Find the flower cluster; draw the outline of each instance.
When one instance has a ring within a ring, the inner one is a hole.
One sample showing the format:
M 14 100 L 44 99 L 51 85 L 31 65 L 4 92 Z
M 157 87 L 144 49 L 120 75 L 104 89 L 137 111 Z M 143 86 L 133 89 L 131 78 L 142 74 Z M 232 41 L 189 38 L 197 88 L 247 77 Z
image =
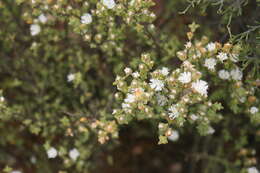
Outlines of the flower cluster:
M 227 105 L 235 113 L 240 113 L 249 114 L 250 118 L 256 117 L 260 117 L 258 111 L 259 100 L 255 98 L 254 95 L 254 86 L 242 82 L 244 77 L 242 71 L 237 63 L 240 49 L 239 45 L 234 45 L 227 43 L 222 46 L 219 42 L 214 42 L 207 43 L 207 39 L 205 36 L 200 40 L 193 41 L 191 36 L 187 42 L 184 50 L 177 52 L 177 56 L 182 62 L 180 66 L 174 69 L 165 67 L 154 69 L 154 63 L 150 54 L 143 54 L 137 72 L 127 67 L 125 70 L 125 75 L 117 77 L 114 83 L 119 91 L 115 96 L 121 103 L 121 108 L 114 110 L 113 114 L 119 123 L 127 123 L 133 119 L 156 119 L 160 121 L 167 121 L 168 125 L 180 127 L 187 123 L 195 123 L 201 135 L 207 135 L 213 134 L 215 130 L 211 125 L 221 120 L 224 115 L 219 111 L 228 109 L 222 106 Z M 167 130 L 160 134 L 159 143 L 166 143 L 168 131 Z M 250 103 L 243 101 L 244 98 L 250 98 L 254 96 L 254 100 Z M 231 94 L 223 97 L 221 93 L 228 90 Z M 194 35 L 191 32 L 187 35 Z
M 118 138 L 118 132 L 117 125 L 115 121 L 100 121 L 98 120 L 94 122 L 91 125 L 92 129 L 97 129 L 98 137 L 98 139 L 99 143 L 103 144 L 111 138 Z

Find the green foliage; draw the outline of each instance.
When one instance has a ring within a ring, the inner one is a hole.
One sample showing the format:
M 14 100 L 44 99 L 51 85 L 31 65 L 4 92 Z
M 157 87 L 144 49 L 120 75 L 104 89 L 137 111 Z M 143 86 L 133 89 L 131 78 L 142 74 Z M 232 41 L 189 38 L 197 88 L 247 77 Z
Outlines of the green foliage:
M 148 0 L 1 0 L 0 6 L 0 168 L 2 172 L 18 173 L 15 171 L 40 173 L 103 172 L 108 167 L 116 169 L 124 164 L 120 165 L 122 156 L 130 158 L 134 155 L 138 156 L 151 146 L 150 142 L 139 142 L 136 138 L 156 139 L 153 144 L 167 144 L 158 146 L 167 148 L 167 152 L 157 153 L 155 157 L 165 161 L 166 166 L 157 160 L 153 162 L 149 155 L 143 156 L 146 169 L 141 169 L 136 172 L 152 172 L 154 165 L 159 165 L 159 172 L 170 172 L 166 169 L 173 163 L 184 165 L 186 161 L 192 163 L 182 172 L 249 172 L 256 171 L 258 165 L 260 133 L 260 94 L 259 90 L 260 80 L 260 34 L 259 19 L 260 1 L 234 0 L 191 0 L 187 1 L 177 0 L 154 1 Z M 117 152 L 123 146 L 123 153 L 118 160 Z M 128 168 L 116 172 L 128 172 L 133 165 L 129 164 Z M 126 130 L 130 127 L 137 131 Z M 151 151 L 157 151 L 153 145 Z M 150 169 L 149 163 L 153 164 Z

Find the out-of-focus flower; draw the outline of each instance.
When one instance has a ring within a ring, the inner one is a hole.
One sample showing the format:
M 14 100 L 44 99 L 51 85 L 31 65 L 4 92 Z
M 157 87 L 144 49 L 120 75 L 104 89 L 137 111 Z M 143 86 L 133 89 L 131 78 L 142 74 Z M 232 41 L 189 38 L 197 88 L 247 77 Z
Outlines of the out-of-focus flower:
M 168 138 L 169 140 L 174 142 L 178 140 L 179 138 L 179 132 L 177 130 L 173 130 L 172 133 Z
M 232 79 L 237 80 L 241 80 L 243 76 L 242 70 L 241 72 L 238 68 L 231 70 L 230 74 L 231 74 Z
M 164 67 L 160 70 L 161 74 L 164 74 L 162 75 L 167 76 L 169 73 L 169 69 L 165 67 Z
M 36 24 L 32 24 L 30 27 L 30 31 L 32 36 L 34 36 L 40 33 L 41 32 L 41 28 L 40 25 Z
M 230 78 L 230 73 L 228 71 L 224 70 L 220 70 L 218 73 L 219 78 L 224 79 L 222 80 L 226 80 Z
M 67 77 L 67 81 L 70 82 L 72 82 L 75 78 L 76 77 L 75 74 L 70 73 Z
M 86 13 L 82 15 L 81 18 L 81 23 L 85 24 L 89 24 L 92 23 L 92 15 L 88 13 Z
M 208 43 L 206 47 L 209 52 L 210 50 L 210 52 L 215 50 L 216 48 L 216 44 L 212 42 L 210 43 Z
M 80 155 L 79 151 L 75 148 L 69 151 L 69 157 L 73 160 L 75 161 L 79 156 Z
M 254 114 L 258 112 L 260 110 L 256 107 L 254 106 L 252 107 L 251 107 L 249 111 L 250 111 L 251 114 Z
M 113 0 L 102 0 L 103 5 L 104 5 L 109 9 L 111 9 L 115 7 L 116 5 L 115 1 Z
M 258 169 L 255 167 L 249 167 L 247 170 L 248 173 L 259 173 Z
M 51 147 L 47 152 L 48 158 L 55 158 L 56 157 L 58 153 L 57 150 L 53 147 Z
M 44 14 L 41 14 L 38 18 L 38 20 L 42 23 L 46 23 L 48 19 L 47 18 Z

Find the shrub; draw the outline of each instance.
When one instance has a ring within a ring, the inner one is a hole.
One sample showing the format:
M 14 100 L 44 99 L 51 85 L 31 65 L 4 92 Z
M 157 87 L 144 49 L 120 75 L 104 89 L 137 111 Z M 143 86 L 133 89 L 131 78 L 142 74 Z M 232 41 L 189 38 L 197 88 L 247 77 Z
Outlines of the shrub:
M 4 0 L 0 2 L 1 16 L 0 86 L 2 90 L 0 98 L 0 127 L 1 141 L 0 169 L 4 172 L 57 172 L 61 173 L 78 172 L 198 172 L 229 172 L 254 173 L 258 171 L 260 129 L 259 76 L 259 46 L 260 40 L 259 1 L 231 0 L 218 0 L 214 1 L 202 0 L 183 1 L 121 0 L 16 0 L 12 1 Z M 144 165 L 138 167 L 136 162 L 129 162 L 126 167 L 124 161 L 141 156 Z M 155 146 L 155 143 L 166 145 Z M 148 150 L 152 155 L 151 159 Z

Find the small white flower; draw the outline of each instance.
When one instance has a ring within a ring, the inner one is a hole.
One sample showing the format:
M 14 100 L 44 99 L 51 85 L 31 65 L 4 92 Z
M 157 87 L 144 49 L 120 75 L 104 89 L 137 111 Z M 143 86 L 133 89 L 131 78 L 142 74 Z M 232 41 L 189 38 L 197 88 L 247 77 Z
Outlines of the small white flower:
M 117 113 L 117 110 L 115 109 L 114 108 L 112 113 L 113 115 Z
M 244 103 L 246 101 L 246 97 L 242 97 L 238 99 L 240 100 L 239 101 L 242 103 Z
M 35 156 L 32 156 L 30 159 L 31 163 L 35 164 L 37 160 Z
M 114 0 L 102 0 L 103 5 L 104 5 L 109 9 L 110 9 L 114 8 L 116 4 Z
M 192 44 L 190 41 L 186 43 L 185 46 L 186 50 L 188 48 L 191 48 Z
M 228 71 L 224 70 L 220 70 L 218 73 L 219 78 L 224 79 L 222 80 L 226 80 L 230 78 L 230 75 Z
M 213 51 L 216 49 L 216 44 L 211 42 L 212 43 L 208 43 L 206 47 L 208 51 L 212 52 Z
M 164 95 L 158 94 L 156 95 L 157 101 L 157 102 L 160 106 L 164 106 L 167 102 L 168 100 L 167 99 Z
M 5 99 L 2 95 L 0 98 L 0 102 L 4 102 L 5 100 Z
M 172 133 L 168 138 L 169 140 L 174 142 L 178 140 L 179 138 L 179 132 L 177 130 L 173 130 Z
M 223 52 L 220 52 L 217 56 L 218 59 L 222 62 L 225 60 L 229 59 L 228 58 L 227 54 Z
M 196 121 L 198 118 L 199 117 L 195 114 L 191 114 L 190 116 L 191 120 Z
M 150 87 L 156 91 L 161 91 L 163 89 L 164 85 L 163 81 L 158 79 L 150 79 Z
M 200 58 L 202 54 L 201 53 L 201 52 L 197 50 L 195 55 L 195 59 L 198 58 Z
M 129 5 L 133 6 L 135 4 L 136 0 L 131 0 L 129 3 Z
M 125 109 L 132 107 L 130 105 L 126 103 L 122 103 L 122 108 Z
M 75 81 L 76 75 L 71 73 L 67 76 L 67 81 L 70 82 L 72 82 L 74 79 Z
M 230 74 L 231 74 L 232 79 L 237 80 L 241 80 L 243 76 L 242 70 L 241 72 L 238 68 L 231 70 Z
M 80 155 L 79 151 L 75 148 L 69 151 L 69 157 L 73 160 L 75 161 L 79 156 Z
M 40 25 L 36 24 L 32 24 L 30 27 L 30 31 L 32 36 L 34 36 L 40 33 L 41 32 L 41 28 Z
M 130 68 L 125 68 L 124 71 L 126 74 L 131 74 L 132 73 L 132 69 Z
M 251 167 L 247 169 L 247 172 L 250 173 L 259 173 L 258 169 L 255 167 Z
M 160 74 L 164 74 L 162 75 L 167 76 L 169 73 L 169 69 L 167 67 L 163 67 L 160 72 L 162 73 Z
M 81 23 L 85 24 L 89 24 L 92 23 L 92 18 L 91 14 L 87 13 L 86 13 L 82 15 L 81 18 Z
M 38 18 L 38 20 L 42 23 L 46 23 L 47 21 L 47 17 L 43 14 L 41 14 Z
M 11 173 L 22 173 L 22 172 L 18 170 L 15 170 L 11 171 Z
M 132 76 L 135 78 L 141 77 L 140 76 L 139 72 L 135 72 L 131 74 L 133 75 Z
M 213 135 L 211 134 L 215 133 L 215 129 L 210 126 L 208 129 L 207 134 L 209 135 Z
M 250 112 L 251 114 L 255 114 L 260 110 L 256 107 L 254 106 L 250 108 Z
M 208 68 L 210 70 L 214 70 L 215 68 L 216 63 L 217 65 L 216 59 L 212 58 L 209 58 L 205 60 L 204 66 Z
M 207 96 L 208 83 L 205 81 L 201 80 L 197 80 L 197 81 L 192 83 L 192 88 L 200 94 L 204 96 Z
M 58 153 L 57 150 L 53 147 L 51 147 L 47 152 L 48 158 L 55 158 L 56 157 Z
M 190 82 L 191 80 L 191 72 L 185 72 L 181 73 L 178 79 L 181 83 L 185 84 Z
M 174 119 L 178 117 L 179 116 L 179 112 L 176 107 L 177 106 L 173 105 L 168 109 L 169 113 L 169 117 L 170 119 Z
M 125 97 L 124 102 L 128 103 L 132 103 L 135 102 L 135 95 L 133 94 L 129 94 L 128 92 L 126 99 Z

